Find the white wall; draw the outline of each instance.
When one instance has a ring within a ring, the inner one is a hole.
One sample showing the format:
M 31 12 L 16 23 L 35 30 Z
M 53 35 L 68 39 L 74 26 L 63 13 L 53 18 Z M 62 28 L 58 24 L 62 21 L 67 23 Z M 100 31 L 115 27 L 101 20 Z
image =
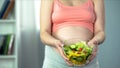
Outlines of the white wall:
M 39 52 L 40 56 L 39 59 L 40 57 L 39 62 L 40 67 L 38 68 L 42 68 L 42 66 L 44 58 L 44 46 L 40 40 L 40 36 L 39 38 L 40 32 L 40 8 L 41 0 L 34 0 L 35 8 L 35 19 L 37 31 L 36 30 L 37 34 L 37 38 L 38 42 L 37 40 L 39 48 L 38 52 Z
M 35 18 L 37 29 L 38 31 L 40 28 L 40 8 L 41 0 L 34 0 L 35 10 Z
M 100 64 L 100 68 L 120 68 L 120 50 L 119 52 L 120 48 L 120 0 L 105 0 L 105 11 L 106 15 L 105 13 L 106 19 L 106 39 L 104 43 L 100 48 L 99 58 Z
M 40 8 L 41 0 L 35 0 L 34 5 L 35 3 L 35 19 L 36 23 L 37 35 L 37 39 L 39 48 L 38 52 L 39 51 L 40 55 L 39 59 L 40 58 L 39 60 L 40 64 L 39 62 L 40 67 L 38 68 L 42 68 L 44 57 L 44 48 L 45 44 L 44 46 L 40 40 L 40 36 L 39 38 L 40 34 Z
M 38 23 L 36 19 L 38 18 L 35 19 L 35 9 L 34 0 L 26 0 L 22 1 L 24 0 L 21 1 L 19 0 L 21 4 L 19 5 L 21 5 L 20 9 L 21 9 L 20 19 L 21 23 L 20 22 L 21 28 L 20 27 L 21 31 L 21 45 L 20 47 L 21 51 L 19 53 L 19 68 L 41 68 L 42 64 L 41 51 L 43 49 L 39 49 L 41 48 L 40 46 L 41 44 L 39 38 L 39 33 L 37 29 L 39 29 L 39 27 L 37 25 Z

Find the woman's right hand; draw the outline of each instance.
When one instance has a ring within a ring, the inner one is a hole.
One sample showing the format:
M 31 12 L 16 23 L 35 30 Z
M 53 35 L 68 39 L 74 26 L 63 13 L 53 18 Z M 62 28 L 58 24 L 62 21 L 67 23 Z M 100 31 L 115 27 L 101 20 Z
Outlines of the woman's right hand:
M 72 62 L 70 61 L 69 60 L 65 55 L 62 48 L 64 45 L 60 40 L 56 40 L 58 41 L 55 41 L 56 48 L 57 48 L 60 54 L 64 59 L 69 66 L 73 66 Z

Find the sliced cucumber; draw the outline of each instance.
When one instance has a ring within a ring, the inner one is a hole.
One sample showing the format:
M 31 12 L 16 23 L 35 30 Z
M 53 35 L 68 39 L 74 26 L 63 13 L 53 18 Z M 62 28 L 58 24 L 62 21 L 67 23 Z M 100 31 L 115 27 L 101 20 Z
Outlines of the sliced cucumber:
M 84 58 L 80 56 L 75 59 L 79 62 L 81 62 L 85 59 Z
M 70 47 L 71 49 L 75 49 L 76 47 L 76 45 L 70 45 Z

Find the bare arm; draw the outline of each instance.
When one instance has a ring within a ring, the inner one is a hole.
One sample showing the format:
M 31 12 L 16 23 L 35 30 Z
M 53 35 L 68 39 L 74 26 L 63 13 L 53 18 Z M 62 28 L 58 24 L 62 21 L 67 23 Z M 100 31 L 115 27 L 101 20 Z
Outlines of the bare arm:
M 93 0 L 95 8 L 96 18 L 95 24 L 94 27 L 95 31 L 94 36 L 92 40 L 89 42 L 98 42 L 96 43 L 100 44 L 104 41 L 105 37 L 105 28 L 104 30 L 105 26 L 105 15 L 104 4 L 104 0 Z
M 42 42 L 47 45 L 55 46 L 55 42 L 60 41 L 56 39 L 51 35 L 51 27 L 52 25 L 51 20 L 51 16 L 52 10 L 53 0 L 41 0 L 41 5 L 40 18 L 40 37 Z
M 41 3 L 41 7 L 40 20 L 40 37 L 42 42 L 47 45 L 50 45 L 57 48 L 62 57 L 63 57 L 68 65 L 72 65 L 67 57 L 65 56 L 63 51 L 61 47 L 63 44 L 61 41 L 55 38 L 51 35 L 51 27 L 52 25 L 51 20 L 51 16 L 52 10 L 53 0 L 42 0 Z
M 63 51 L 61 47 L 63 44 L 61 41 L 55 38 L 51 35 L 51 25 L 52 27 L 51 20 L 51 16 L 52 10 L 53 0 L 42 0 L 41 3 L 41 7 L 40 20 L 40 35 L 41 41 L 45 44 L 50 45 L 57 48 L 60 54 L 64 59 L 68 65 L 72 65 L 67 57 L 65 56 Z
M 102 43 L 103 43 L 103 42 L 105 38 L 105 28 L 104 30 L 105 26 L 105 19 L 104 6 L 104 0 L 93 0 L 95 8 L 96 17 L 97 17 L 94 25 L 95 33 L 94 31 L 94 36 L 88 43 L 88 45 L 94 45 L 94 48 L 92 54 L 89 58 L 89 61 L 91 61 L 96 57 L 98 49 L 98 45 Z

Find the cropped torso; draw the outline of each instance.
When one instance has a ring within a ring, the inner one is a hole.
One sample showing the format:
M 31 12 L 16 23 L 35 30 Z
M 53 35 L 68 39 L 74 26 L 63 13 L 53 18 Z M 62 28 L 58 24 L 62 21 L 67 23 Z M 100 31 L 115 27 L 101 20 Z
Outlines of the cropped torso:
M 84 39 L 84 35 L 85 37 L 86 35 L 85 40 L 87 39 L 87 35 L 90 39 L 92 35 L 93 37 L 94 27 L 94 23 L 96 18 L 94 10 L 94 6 L 92 0 L 88 0 L 84 3 L 79 6 L 68 6 L 64 5 L 59 1 L 61 0 L 54 0 L 53 10 L 52 15 L 52 31 L 53 35 L 60 39 L 76 38 Z M 90 34 L 90 37 L 89 36 Z

